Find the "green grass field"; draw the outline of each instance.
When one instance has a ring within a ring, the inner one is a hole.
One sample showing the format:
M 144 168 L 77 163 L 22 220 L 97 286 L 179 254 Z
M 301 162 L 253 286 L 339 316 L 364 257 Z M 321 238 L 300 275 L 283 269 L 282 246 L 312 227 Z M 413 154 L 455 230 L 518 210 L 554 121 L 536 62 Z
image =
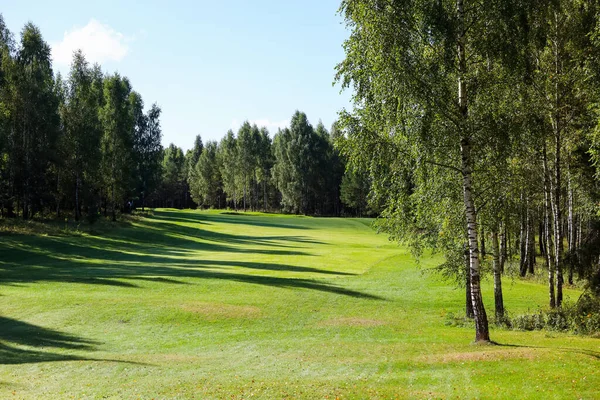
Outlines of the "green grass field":
M 424 259 L 419 270 L 409 253 L 371 230 L 369 220 L 260 215 L 236 215 L 213 212 L 164 210 L 99 233 L 62 234 L 59 230 L 33 235 L 0 234 L 0 399 L 113 398 L 227 398 L 299 398 L 320 399 L 351 398 L 588 398 L 600 398 L 600 340 L 557 333 L 491 330 L 497 346 L 473 346 L 474 329 L 445 326 L 447 312 L 462 313 L 464 292 L 422 270 L 436 264 L 436 259 Z M 546 305 L 546 288 L 538 283 L 504 280 L 506 306 L 513 315 Z M 491 286 L 486 281 L 484 294 L 489 315 L 493 312 Z M 575 300 L 579 293 L 567 290 L 566 296 Z

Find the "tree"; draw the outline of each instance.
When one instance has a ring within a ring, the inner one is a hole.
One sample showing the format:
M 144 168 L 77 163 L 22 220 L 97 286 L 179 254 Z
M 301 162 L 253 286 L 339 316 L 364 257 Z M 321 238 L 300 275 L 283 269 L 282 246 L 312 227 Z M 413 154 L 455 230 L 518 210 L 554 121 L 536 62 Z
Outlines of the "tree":
M 103 127 L 102 148 L 102 168 L 107 196 L 111 204 L 111 213 L 113 221 L 115 221 L 117 204 L 123 201 L 131 185 L 132 171 L 134 167 L 132 157 L 134 119 L 131 110 L 129 97 L 131 92 L 131 87 L 128 79 L 115 74 L 106 78 L 104 82 L 104 104 L 100 112 L 100 116 Z
M 229 130 L 226 135 L 220 142 L 218 148 L 218 155 L 221 175 L 223 183 L 223 190 L 225 191 L 227 200 L 233 203 L 233 208 L 237 210 L 239 189 L 239 181 L 238 177 L 239 163 L 237 140 L 232 130 Z
M 14 58 L 15 46 L 12 34 L 5 25 L 2 15 L 0 13 L 0 215 L 5 216 L 5 207 L 7 210 L 7 214 L 12 216 L 11 188 L 10 181 L 9 158 L 9 144 L 12 113 L 11 115 L 13 96 L 11 89 L 11 73 L 14 66 Z
M 160 121 L 161 109 L 155 102 L 145 115 L 143 112 L 143 102 L 140 95 L 134 92 L 130 97 L 131 100 L 135 123 L 133 141 L 133 149 L 134 159 L 136 163 L 135 177 L 136 183 L 136 191 L 139 196 L 143 212 L 145 206 L 147 197 L 158 188 L 161 178 L 161 166 L 163 150 L 161 142 L 162 136 Z
M 266 212 L 269 208 L 269 201 L 268 199 L 269 187 L 271 180 L 271 171 L 274 162 L 272 152 L 272 142 L 267 129 L 263 127 L 260 131 L 260 136 L 258 139 L 258 144 L 256 158 L 256 183 L 262 185 L 263 209 Z
M 219 206 L 220 193 L 222 192 L 222 186 L 217 154 L 217 143 L 213 141 L 209 141 L 204 148 L 195 167 L 195 180 L 190 182 L 191 191 L 192 197 L 197 204 L 209 207 L 215 207 Z
M 296 110 L 292 118 L 290 127 L 279 131 L 274 140 L 274 154 L 276 162 L 274 168 L 274 178 L 277 186 L 282 195 L 282 204 L 284 208 L 296 213 L 300 212 L 307 213 L 314 211 L 315 177 L 314 171 L 317 167 L 314 149 L 317 137 L 305 114 Z
M 185 193 L 185 187 L 186 179 L 184 175 L 184 170 L 185 158 L 182 149 L 171 143 L 164 151 L 164 157 L 162 162 L 163 178 L 163 188 L 162 190 L 166 206 L 171 207 L 183 207 L 183 196 Z
M 349 136 L 349 157 L 360 158 L 390 156 L 390 151 L 382 148 L 392 146 L 394 153 L 386 163 L 400 169 L 391 173 L 398 175 L 408 174 L 418 179 L 404 185 L 407 190 L 399 191 L 387 205 L 387 214 L 397 217 L 404 208 L 416 208 L 414 192 L 438 192 L 440 180 L 433 175 L 443 168 L 457 174 L 450 178 L 454 194 L 460 187 L 464 221 L 463 227 L 468 245 L 471 299 L 475 318 L 476 341 L 489 341 L 488 322 L 481 295 L 480 282 L 481 274 L 476 196 L 481 186 L 475 175 L 476 168 L 483 159 L 479 153 L 492 136 L 487 117 L 489 110 L 477 95 L 490 91 L 499 83 L 496 69 L 505 66 L 519 54 L 525 14 L 524 6 L 518 1 L 491 1 L 480 3 L 458 0 L 454 2 L 387 2 L 372 0 L 344 0 L 340 10 L 352 32 L 345 44 L 346 59 L 339 64 L 337 77 L 345 87 L 354 87 L 354 114 L 343 114 L 341 121 Z M 430 229 L 429 240 L 440 225 L 419 226 L 418 219 L 423 215 L 412 211 L 411 215 L 415 220 L 389 227 L 403 231 L 393 233 L 396 237 L 406 239 L 418 229 Z M 390 177 L 372 176 L 380 181 Z
M 340 188 L 340 198 L 343 204 L 356 211 L 356 214 L 360 217 L 364 216 L 367 211 L 368 205 L 368 195 L 371 187 L 369 176 L 367 173 L 349 168 L 343 176 Z
M 92 186 L 98 181 L 96 176 L 99 168 L 101 158 L 100 147 L 102 128 L 99 118 L 99 105 L 97 99 L 92 90 L 93 79 L 92 72 L 81 51 L 74 52 L 62 116 L 63 116 L 64 134 L 62 140 L 65 163 L 64 169 L 70 176 L 69 182 L 73 182 L 74 191 L 75 217 L 77 221 L 81 216 L 82 197 L 92 204 L 92 193 L 96 188 Z M 86 194 L 82 196 L 82 189 L 87 186 Z M 94 206 L 91 211 L 96 212 Z
M 50 48 L 35 25 L 28 23 L 22 31 L 20 44 L 11 73 L 14 94 L 10 102 L 12 126 L 9 136 L 9 165 L 13 189 L 17 197 L 17 203 L 21 203 L 23 219 L 27 219 L 41 209 L 45 202 L 50 202 L 49 195 L 55 186 L 49 184 L 51 180 L 47 175 L 51 166 L 56 160 L 59 128 L 58 101 L 55 90 L 50 55 Z
M 251 126 L 249 122 L 245 121 L 240 128 L 237 135 L 237 154 L 239 165 L 238 173 L 243 193 L 243 208 L 246 212 L 247 204 L 247 199 L 256 166 L 256 162 L 255 151 L 257 143 L 258 128 Z

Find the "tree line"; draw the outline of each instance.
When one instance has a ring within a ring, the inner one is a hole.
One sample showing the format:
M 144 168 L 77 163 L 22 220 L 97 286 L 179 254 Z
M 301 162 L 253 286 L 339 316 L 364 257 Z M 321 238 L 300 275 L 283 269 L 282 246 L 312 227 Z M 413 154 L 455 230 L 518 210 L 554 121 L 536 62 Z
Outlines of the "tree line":
M 199 135 L 192 148 L 186 152 L 172 144 L 163 149 L 160 119 L 162 109 L 155 103 L 145 112 L 142 96 L 132 88 L 130 81 L 117 73 L 107 75 L 98 64 L 90 65 L 81 51 L 75 52 L 68 77 L 52 70 L 50 48 L 35 25 L 28 23 L 21 32 L 20 41 L 16 41 L 0 16 L 0 214 L 7 217 L 66 216 L 93 221 L 103 214 L 115 220 L 118 214 L 139 206 L 187 208 L 203 207 L 262 210 L 323 215 L 363 215 L 374 211 L 367 207 L 368 179 L 351 171 L 345 173 L 345 162 L 333 145 L 337 132 L 334 125 L 331 135 L 320 122 L 314 129 L 302 112 L 295 112 L 290 127 L 278 131 L 272 139 L 267 130 L 245 122 L 236 133 L 229 131 L 219 143 L 210 141 L 204 145 Z
M 443 251 L 446 261 L 440 270 L 466 284 L 467 314 L 475 319 L 476 340 L 489 341 L 488 319 L 482 300 L 480 281 L 483 273 L 494 275 L 495 319 L 500 322 L 505 315 L 501 278 L 507 263 L 516 264 L 519 275 L 526 277 L 542 267 L 547 275 L 549 307 L 560 309 L 564 302 L 563 286 L 578 279 L 587 283 L 587 293 L 600 294 L 598 223 L 600 134 L 600 6 L 598 1 L 569 0 L 547 1 L 495 0 L 490 1 L 406 2 L 371 0 L 343 0 L 340 10 L 351 33 L 344 45 L 346 57 L 337 67 L 337 80 L 354 91 L 354 110 L 343 112 L 339 125 L 348 138 L 341 152 L 355 165 L 370 175 L 374 199 L 384 199 L 380 224 L 394 239 L 411 244 L 417 255 L 426 247 Z
M 235 134 L 231 129 L 219 142 L 209 141 L 204 144 L 200 136 L 196 137 L 193 148 L 184 155 L 180 148 L 170 145 L 165 152 L 165 171 L 172 171 L 165 174 L 165 185 L 174 189 L 168 192 L 176 199 L 189 193 L 192 203 L 200 207 L 213 208 L 227 208 L 235 210 L 257 210 L 314 215 L 374 215 L 377 209 L 368 204 L 368 198 L 370 181 L 365 174 L 346 167 L 345 159 L 335 147 L 335 143 L 346 140 L 334 122 L 330 133 L 320 121 L 314 129 L 303 112 L 296 111 L 291 118 L 290 126 L 279 130 L 272 138 L 266 128 L 244 122 Z M 165 206 L 177 206 L 181 204 L 171 199 Z
M 52 72 L 50 48 L 35 25 L 29 23 L 23 28 L 18 44 L 0 16 L 0 210 L 3 216 L 12 217 L 18 215 L 25 219 L 52 213 L 60 218 L 61 212 L 70 212 L 78 221 L 84 216 L 95 220 L 101 211 L 115 219 L 118 211 L 123 210 L 133 197 L 139 198 L 143 207 L 147 196 L 155 191 L 161 181 L 160 170 L 162 153 L 160 119 L 161 109 L 154 103 L 146 113 L 141 95 L 134 91 L 129 80 L 117 74 L 105 74 L 98 65 L 90 66 L 81 51 L 75 51 L 68 78 Z

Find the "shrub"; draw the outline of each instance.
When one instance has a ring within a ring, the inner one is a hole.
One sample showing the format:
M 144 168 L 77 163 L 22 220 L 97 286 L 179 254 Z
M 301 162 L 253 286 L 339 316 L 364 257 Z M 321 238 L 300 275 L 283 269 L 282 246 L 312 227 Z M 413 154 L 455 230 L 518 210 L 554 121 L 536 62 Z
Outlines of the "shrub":
M 562 308 L 550 310 L 538 310 L 536 313 L 520 315 L 511 318 L 506 317 L 511 321 L 507 325 L 515 329 L 528 331 L 545 329 L 553 331 L 570 332 L 578 334 L 591 334 L 600 333 L 600 298 L 590 294 L 584 294 L 574 305 L 564 304 Z

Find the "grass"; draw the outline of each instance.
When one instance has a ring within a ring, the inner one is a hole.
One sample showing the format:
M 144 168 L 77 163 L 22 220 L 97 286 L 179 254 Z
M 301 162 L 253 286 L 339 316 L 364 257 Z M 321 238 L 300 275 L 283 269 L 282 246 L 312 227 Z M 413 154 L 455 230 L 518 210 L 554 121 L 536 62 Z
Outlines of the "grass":
M 422 273 L 423 269 L 435 265 L 440 259 L 425 258 L 420 270 L 406 251 L 373 232 L 363 220 L 162 210 L 147 218 L 134 218 L 125 224 L 71 232 L 60 226 L 42 231 L 21 226 L 18 235 L 0 230 L 0 398 L 311 398 L 599 398 L 600 355 L 598 339 L 547 332 L 521 332 L 492 329 L 492 337 L 500 346 L 473 346 L 474 329 L 445 326 L 447 313 L 462 313 L 464 294 L 436 276 Z M 535 282 L 508 279 L 504 282 L 506 306 L 514 315 L 546 305 L 546 287 Z M 483 287 L 487 310 L 491 315 L 493 297 L 489 281 Z M 579 292 L 567 289 L 566 296 L 576 300 Z

